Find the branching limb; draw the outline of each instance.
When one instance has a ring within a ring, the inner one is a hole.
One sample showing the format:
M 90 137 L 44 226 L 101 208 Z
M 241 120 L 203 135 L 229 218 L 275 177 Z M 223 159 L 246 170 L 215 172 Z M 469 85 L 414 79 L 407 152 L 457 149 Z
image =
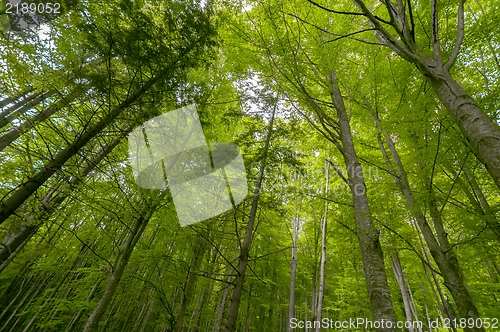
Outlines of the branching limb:
M 328 8 L 321 5 L 311 0 L 307 0 L 308 2 L 321 9 L 331 13 L 338 14 L 348 15 L 361 16 L 366 16 L 365 14 L 357 12 L 351 12 L 339 11 Z M 383 22 L 388 23 L 390 23 L 389 22 L 382 20 Z
M 404 45 L 399 42 L 383 27 L 377 19 L 366 6 L 362 0 L 352 0 L 361 10 L 365 14 L 368 19 L 370 23 L 377 31 L 377 37 L 387 46 L 393 50 L 404 59 L 413 63 L 425 66 L 421 58 L 416 55 L 409 49 Z
M 415 25 L 414 21 L 412 8 L 411 4 L 411 0 L 407 0 L 407 5 L 409 14 L 410 22 L 410 34 L 411 38 L 415 43 Z
M 466 0 L 460 0 L 460 1 L 458 9 L 458 26 L 457 39 L 452 53 L 449 59 L 445 65 L 444 64 L 444 68 L 448 71 L 449 71 L 455 62 L 458 56 L 464 37 L 464 1 Z
M 344 182 L 350 186 L 350 182 L 349 181 L 338 167 L 329 159 L 327 161 L 334 169 L 339 176 Z

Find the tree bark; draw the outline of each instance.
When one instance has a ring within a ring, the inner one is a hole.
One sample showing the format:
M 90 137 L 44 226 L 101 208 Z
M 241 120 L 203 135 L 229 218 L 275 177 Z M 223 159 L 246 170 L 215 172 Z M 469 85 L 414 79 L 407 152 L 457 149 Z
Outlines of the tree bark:
M 463 273 L 453 249 L 449 244 L 432 193 L 429 193 L 429 199 L 430 213 L 433 220 L 437 235 L 437 240 L 418 202 L 415 198 L 410 187 L 406 171 L 401 161 L 400 157 L 390 136 L 384 133 L 385 139 L 397 168 L 397 173 L 393 170 L 380 137 L 379 140 L 379 145 L 385 160 L 399 189 L 402 193 L 409 207 L 410 212 L 416 220 L 431 254 L 439 269 L 443 277 L 445 285 L 450 292 L 456 304 L 458 312 L 461 318 L 471 319 L 475 320 L 481 318 L 468 288 Z M 382 128 L 376 112 L 373 112 L 375 123 L 380 132 L 384 132 Z M 467 332 L 484 331 L 483 328 L 476 327 L 470 328 L 468 326 L 463 330 Z
M 300 208 L 300 202 L 293 217 L 292 226 L 292 256 L 290 278 L 289 306 L 288 311 L 288 321 L 286 331 L 291 332 L 292 329 L 290 323 L 289 323 L 294 316 L 295 308 L 295 287 L 296 279 L 297 259 L 298 237 L 299 224 L 300 220 L 299 216 Z M 297 176 L 294 177 L 297 183 Z
M 324 213 L 321 222 L 321 256 L 320 267 L 319 284 L 318 303 L 316 312 L 317 314 L 316 320 L 321 322 L 322 318 L 323 304 L 324 297 L 325 279 L 326 256 L 327 242 L 327 225 L 328 205 L 328 201 L 326 198 L 328 198 L 329 182 L 329 175 L 330 157 L 326 162 L 325 169 L 325 204 Z M 320 332 L 321 327 L 318 325 L 316 328 L 316 332 Z
M 383 251 L 379 240 L 380 230 L 376 229 L 372 223 L 365 183 L 361 165 L 357 156 L 353 142 L 349 120 L 343 98 L 340 92 L 335 71 L 333 70 L 331 77 L 328 78 L 331 85 L 331 98 L 337 112 L 340 135 L 340 140 L 342 144 L 342 152 L 348 173 L 347 181 L 351 190 L 354 210 L 354 214 L 357 226 L 356 233 L 360 247 L 367 290 L 368 292 L 373 319 L 380 322 L 391 322 L 391 328 L 380 328 L 376 331 L 396 331 L 396 318 L 392 302 L 385 269 Z
M 390 258 L 393 272 L 401 292 L 406 319 L 408 326 L 408 332 L 414 332 L 413 323 L 412 310 L 411 305 L 411 301 L 408 289 L 406 287 L 404 273 L 400 261 L 397 251 L 394 256 Z
M 248 262 L 250 248 L 254 231 L 254 227 L 261 190 L 261 186 L 264 175 L 264 171 L 266 164 L 267 156 L 269 149 L 270 142 L 272 138 L 273 128 L 277 105 L 275 105 L 273 110 L 271 119 L 268 127 L 268 131 L 263 151 L 263 155 L 256 183 L 251 205 L 251 210 L 244 240 L 241 245 L 238 268 L 237 275 L 233 285 L 235 285 L 231 299 L 231 304 L 229 309 L 227 321 L 225 327 L 225 332 L 234 332 L 236 329 L 236 324 L 243 287 L 244 279 Z

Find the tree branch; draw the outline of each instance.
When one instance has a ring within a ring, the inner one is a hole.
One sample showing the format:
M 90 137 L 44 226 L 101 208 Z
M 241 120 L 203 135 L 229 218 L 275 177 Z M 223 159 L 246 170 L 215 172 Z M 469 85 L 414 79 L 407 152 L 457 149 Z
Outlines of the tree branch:
M 437 0 L 432 0 L 432 35 L 431 33 L 433 48 L 433 58 L 436 60 L 440 60 L 442 59 L 441 55 L 439 38 L 438 31 L 438 17 Z
M 409 49 L 404 45 L 400 43 L 381 25 L 379 21 L 371 12 L 366 6 L 362 0 L 352 0 L 361 10 L 366 16 L 371 24 L 378 32 L 377 37 L 387 46 L 393 50 L 404 59 L 413 63 L 425 66 L 421 58 L 416 55 Z M 385 23 L 389 24 L 393 26 L 388 22 Z
M 455 62 L 458 56 L 464 37 L 464 1 L 466 0 L 460 0 L 460 1 L 458 9 L 458 26 L 457 39 L 452 53 L 449 59 L 444 66 L 445 70 L 449 71 Z

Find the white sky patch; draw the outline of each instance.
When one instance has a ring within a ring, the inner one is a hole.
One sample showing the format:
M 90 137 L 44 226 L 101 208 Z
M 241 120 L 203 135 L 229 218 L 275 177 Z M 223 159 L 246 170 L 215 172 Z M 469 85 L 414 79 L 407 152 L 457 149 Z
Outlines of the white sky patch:
M 264 99 L 278 98 L 278 103 L 275 117 L 285 119 L 291 117 L 294 112 L 291 106 L 288 106 L 284 99 L 279 97 L 276 92 L 272 89 L 263 85 L 259 77 L 259 73 L 254 72 L 246 78 L 233 83 L 242 95 L 243 107 L 244 107 L 243 112 L 253 116 L 258 116 L 267 121 L 270 121 L 274 105 Z

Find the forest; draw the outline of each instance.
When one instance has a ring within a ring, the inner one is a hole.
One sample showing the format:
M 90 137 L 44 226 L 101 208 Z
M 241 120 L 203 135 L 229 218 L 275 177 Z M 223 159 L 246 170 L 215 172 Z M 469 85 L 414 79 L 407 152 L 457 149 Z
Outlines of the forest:
M 38 0 L 0 0 L 0 332 L 57 331 L 247 332 L 338 331 L 479 332 L 500 330 L 500 2 L 496 0 Z

